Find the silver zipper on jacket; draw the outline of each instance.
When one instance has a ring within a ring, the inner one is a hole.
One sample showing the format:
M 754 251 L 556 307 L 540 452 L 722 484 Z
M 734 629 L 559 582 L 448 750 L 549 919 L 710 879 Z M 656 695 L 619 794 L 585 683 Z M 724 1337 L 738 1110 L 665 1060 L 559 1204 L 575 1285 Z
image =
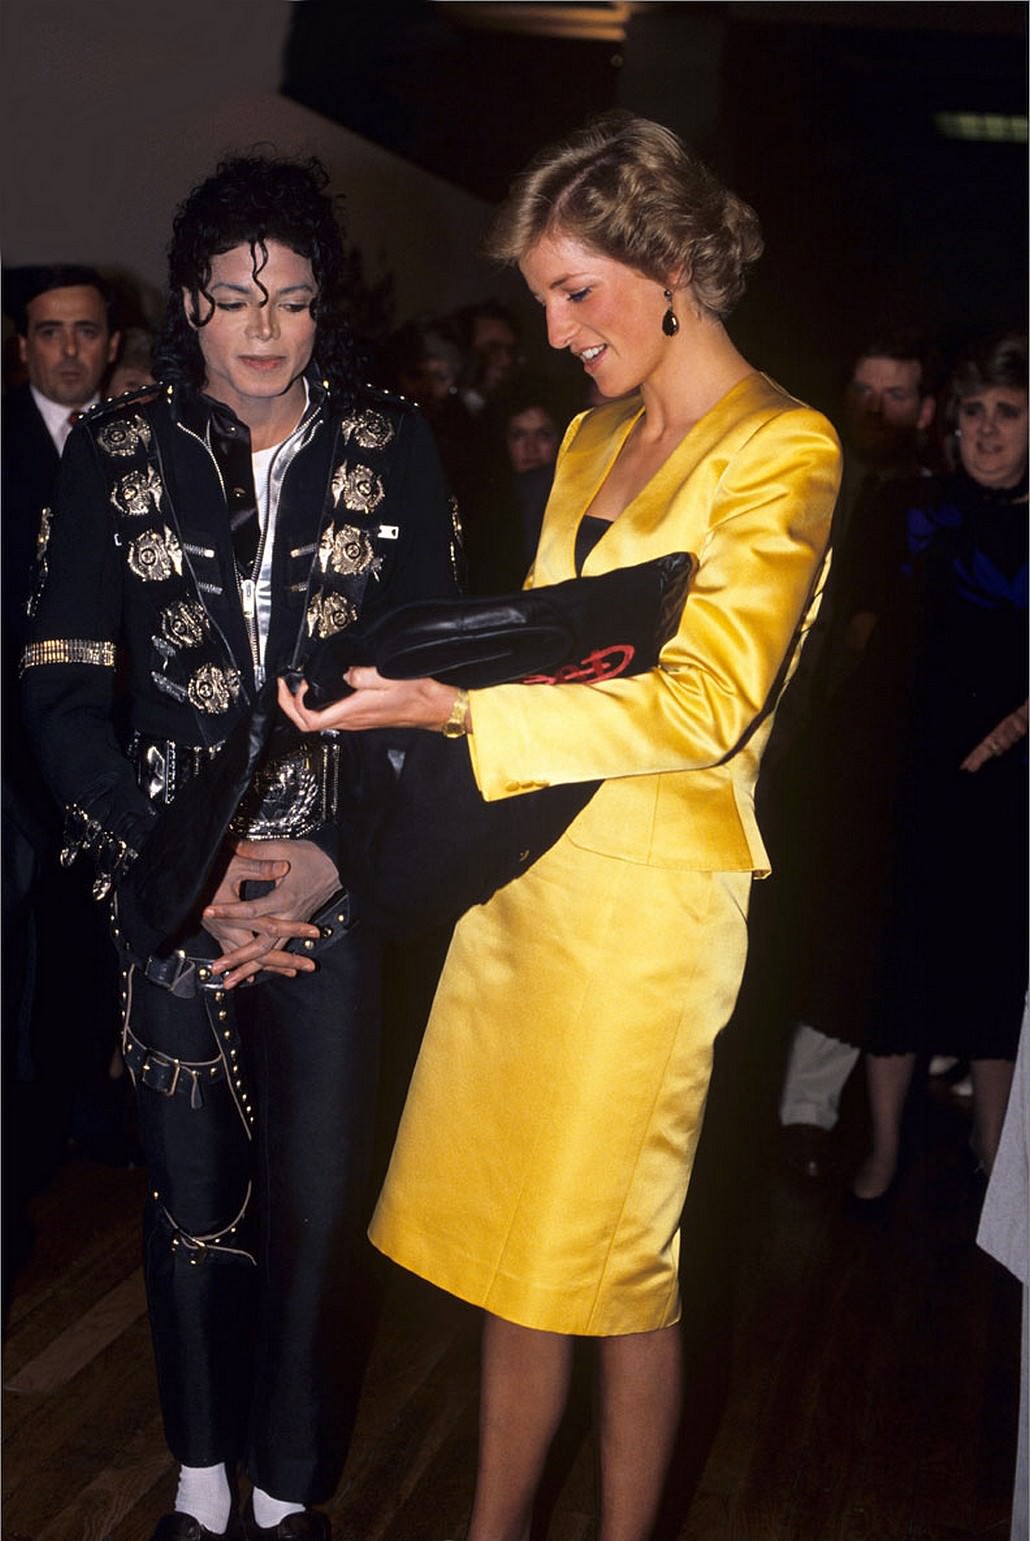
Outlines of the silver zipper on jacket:
M 305 415 L 292 434 L 279 446 L 267 469 L 265 517 L 260 533 L 258 549 L 250 577 L 239 581 L 240 597 L 251 648 L 255 680 L 261 685 L 264 679 L 264 666 L 261 661 L 260 626 L 261 621 L 259 587 L 269 535 L 277 528 L 285 477 L 299 454 L 308 447 L 322 425 L 318 407 L 313 408 L 308 399 Z M 255 505 L 259 506 L 255 484 Z M 271 616 L 269 610 L 268 623 L 270 628 Z
M 261 663 L 260 632 L 257 611 L 257 588 L 264 556 L 268 530 L 273 521 L 270 503 L 271 490 L 269 485 L 265 523 L 260 529 L 258 546 L 250 577 L 243 577 L 237 568 L 237 580 L 240 599 L 251 655 L 252 665 L 255 681 L 260 689 L 264 681 L 264 671 Z M 257 490 L 255 486 L 255 508 L 257 508 Z M 270 484 L 272 471 L 270 466 L 268 478 Z

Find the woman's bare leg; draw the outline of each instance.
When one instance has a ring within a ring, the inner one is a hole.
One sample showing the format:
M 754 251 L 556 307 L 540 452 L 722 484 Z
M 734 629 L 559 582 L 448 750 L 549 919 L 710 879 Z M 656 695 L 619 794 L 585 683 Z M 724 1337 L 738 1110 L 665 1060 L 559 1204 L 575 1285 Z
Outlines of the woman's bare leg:
M 600 1339 L 600 1397 L 601 1515 L 598 1541 L 647 1541 L 656 1517 L 679 1423 L 682 1392 L 682 1353 L 679 1327 L 673 1326 L 661 1330 Z
M 567 1399 L 572 1365 L 572 1340 L 568 1336 L 528 1329 L 488 1314 L 485 1318 L 482 1356 L 479 1458 L 476 1491 L 467 1541 L 528 1541 L 534 1500 L 548 1452 L 561 1420 Z
M 859 1199 L 874 1199 L 885 1193 L 895 1176 L 899 1157 L 902 1118 L 916 1060 L 915 1053 L 898 1055 L 866 1055 L 866 1069 L 871 1128 L 871 1148 L 852 1181 L 852 1191 Z
M 1014 1062 L 1000 1059 L 972 1059 L 970 1065 L 974 1093 L 972 1147 L 975 1155 L 986 1173 L 990 1174 L 997 1151 L 1013 1078 Z

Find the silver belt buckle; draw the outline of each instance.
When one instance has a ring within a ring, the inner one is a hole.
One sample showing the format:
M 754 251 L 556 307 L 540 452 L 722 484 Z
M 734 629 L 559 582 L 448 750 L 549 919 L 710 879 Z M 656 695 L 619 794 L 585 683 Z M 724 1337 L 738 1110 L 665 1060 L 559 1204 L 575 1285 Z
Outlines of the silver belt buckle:
M 335 780 L 338 749 L 336 745 L 323 745 L 316 741 L 260 768 L 230 825 L 231 832 L 237 837 L 254 840 L 293 839 L 302 838 L 322 826 L 335 813 Z

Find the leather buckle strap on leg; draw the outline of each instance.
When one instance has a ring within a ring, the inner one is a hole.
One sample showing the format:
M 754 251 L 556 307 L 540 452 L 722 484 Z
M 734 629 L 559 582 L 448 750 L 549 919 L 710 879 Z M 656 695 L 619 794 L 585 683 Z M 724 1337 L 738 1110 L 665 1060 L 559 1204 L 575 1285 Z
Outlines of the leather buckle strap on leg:
M 127 1026 L 123 1036 L 123 1056 L 126 1066 L 134 1080 L 169 1098 L 179 1093 L 189 1096 L 191 1108 L 198 1109 L 203 1106 L 203 1085 L 216 1083 L 226 1077 L 226 1067 L 221 1057 L 204 1062 L 186 1062 L 145 1046 Z

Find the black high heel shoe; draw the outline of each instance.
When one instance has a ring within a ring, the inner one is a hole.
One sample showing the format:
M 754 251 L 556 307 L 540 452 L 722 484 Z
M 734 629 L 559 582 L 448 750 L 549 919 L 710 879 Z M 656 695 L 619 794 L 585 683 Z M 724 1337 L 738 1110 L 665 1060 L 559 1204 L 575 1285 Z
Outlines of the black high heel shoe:
M 896 1176 L 882 1193 L 868 1197 L 858 1195 L 850 1187 L 845 1190 L 843 1202 L 844 1213 L 850 1219 L 866 1223 L 871 1223 L 885 1219 L 893 1202 L 897 1187 Z
M 844 1193 L 844 1209 L 847 1217 L 867 1222 L 880 1219 L 886 1215 L 896 1195 L 901 1167 L 900 1157 L 889 1182 L 880 1193 L 868 1196 L 856 1193 L 850 1183 Z

